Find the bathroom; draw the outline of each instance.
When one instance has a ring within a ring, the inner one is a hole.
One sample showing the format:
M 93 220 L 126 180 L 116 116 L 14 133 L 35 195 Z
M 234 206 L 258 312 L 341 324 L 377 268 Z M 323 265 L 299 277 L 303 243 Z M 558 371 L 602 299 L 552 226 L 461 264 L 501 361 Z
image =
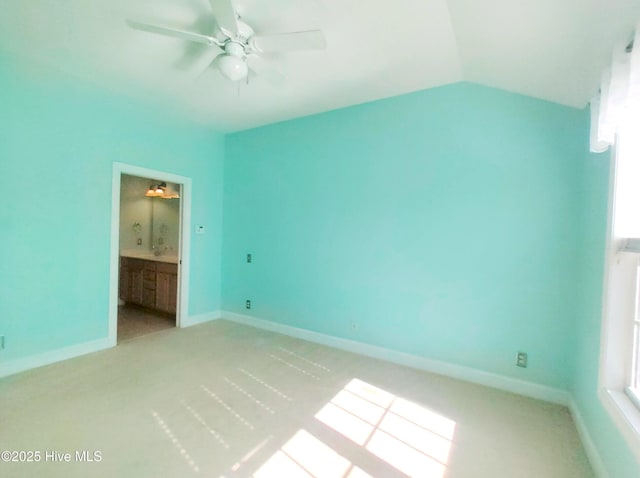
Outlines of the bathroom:
M 123 174 L 121 178 L 119 240 L 120 258 L 118 316 L 118 342 L 128 340 L 176 326 L 176 311 L 178 296 L 178 281 L 180 238 L 180 186 L 152 178 L 145 178 Z

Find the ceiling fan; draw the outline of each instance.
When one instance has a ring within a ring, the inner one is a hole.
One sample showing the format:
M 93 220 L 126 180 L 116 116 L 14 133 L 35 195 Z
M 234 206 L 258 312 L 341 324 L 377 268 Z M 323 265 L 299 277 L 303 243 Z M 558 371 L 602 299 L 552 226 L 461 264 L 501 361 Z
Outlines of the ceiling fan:
M 221 50 L 213 61 L 224 77 L 233 82 L 237 82 L 246 79 L 250 70 L 257 74 L 266 76 L 273 81 L 280 81 L 281 74 L 261 58 L 261 53 L 276 53 L 299 50 L 325 49 L 326 45 L 323 32 L 319 30 L 314 30 L 262 35 L 257 35 L 251 27 L 241 19 L 234 9 L 231 0 L 209 0 L 218 28 L 212 35 L 208 35 L 162 26 L 127 20 L 128 25 L 135 29 L 204 44 Z

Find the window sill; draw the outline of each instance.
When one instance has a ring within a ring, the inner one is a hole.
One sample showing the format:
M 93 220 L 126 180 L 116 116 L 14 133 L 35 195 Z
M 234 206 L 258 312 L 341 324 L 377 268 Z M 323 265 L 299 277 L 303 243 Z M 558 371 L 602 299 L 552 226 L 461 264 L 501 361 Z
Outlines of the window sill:
M 626 394 L 636 408 L 636 409 L 640 411 L 640 388 L 628 387 L 625 391 Z
M 626 440 L 629 447 L 639 461 L 640 459 L 640 410 L 628 395 L 622 391 L 607 389 L 602 389 L 600 395 L 601 400 L 605 408 Z M 630 390 L 628 393 L 633 394 L 634 398 L 639 399 L 637 388 L 635 392 Z

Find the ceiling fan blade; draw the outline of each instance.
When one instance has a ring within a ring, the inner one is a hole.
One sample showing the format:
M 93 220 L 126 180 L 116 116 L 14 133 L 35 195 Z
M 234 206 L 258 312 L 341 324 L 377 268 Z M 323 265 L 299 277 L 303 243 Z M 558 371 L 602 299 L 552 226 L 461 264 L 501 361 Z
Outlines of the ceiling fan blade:
M 259 52 L 271 53 L 301 50 L 326 49 L 326 42 L 323 32 L 319 30 L 312 30 L 308 31 L 294 32 L 269 35 L 254 35 L 251 39 L 251 46 Z
M 210 0 L 209 2 L 214 14 L 214 16 L 218 25 L 224 34 L 231 37 L 235 35 L 238 30 L 237 16 L 232 3 L 231 0 Z
M 139 30 L 177 38 L 207 45 L 214 45 L 221 46 L 221 42 L 213 37 L 192 32 L 175 29 L 167 27 L 160 26 L 143 23 L 130 20 L 127 20 L 127 24 L 132 28 Z
M 204 58 L 202 62 L 199 62 L 198 66 L 195 69 L 195 73 L 194 78 L 198 79 L 204 76 L 207 72 L 211 71 L 215 67 L 217 67 L 217 62 L 219 58 L 223 53 L 221 51 L 217 51 L 213 57 L 209 56 Z
M 247 64 L 250 70 L 262 77 L 266 78 L 270 82 L 277 85 L 284 83 L 284 76 L 274 67 L 266 62 L 257 55 L 251 54 L 246 57 Z

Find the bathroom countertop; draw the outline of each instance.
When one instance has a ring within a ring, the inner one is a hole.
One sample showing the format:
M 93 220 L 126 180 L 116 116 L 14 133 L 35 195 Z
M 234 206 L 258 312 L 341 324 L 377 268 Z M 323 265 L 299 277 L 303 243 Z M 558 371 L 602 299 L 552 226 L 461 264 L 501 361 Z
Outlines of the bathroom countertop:
M 130 258 L 141 259 L 159 262 L 178 264 L 178 257 L 175 255 L 163 255 L 157 256 L 150 252 L 142 251 L 120 251 L 120 256 Z

